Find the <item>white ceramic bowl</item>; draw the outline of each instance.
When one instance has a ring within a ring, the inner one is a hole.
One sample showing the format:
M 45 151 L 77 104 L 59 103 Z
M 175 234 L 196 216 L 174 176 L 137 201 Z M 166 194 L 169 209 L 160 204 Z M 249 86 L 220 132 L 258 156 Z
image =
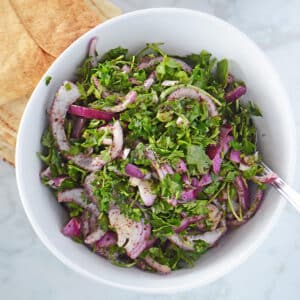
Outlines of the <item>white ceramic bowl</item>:
M 41 184 L 39 175 L 42 165 L 36 154 L 41 149 L 40 138 L 47 122 L 46 109 L 52 101 L 57 89 L 65 79 L 73 79 L 75 70 L 87 55 L 87 43 L 94 36 L 98 36 L 98 53 L 103 53 L 111 48 L 121 45 L 133 52 L 145 45 L 146 42 L 165 42 L 164 49 L 170 53 L 182 55 L 206 49 L 219 58 L 226 57 L 231 61 L 231 71 L 246 82 L 248 87 L 247 98 L 256 101 L 265 117 L 257 123 L 261 148 L 265 160 L 289 183 L 294 173 L 296 147 L 295 126 L 287 96 L 275 71 L 259 48 L 241 32 L 227 23 L 213 16 L 191 10 L 163 8 L 137 11 L 117 17 L 98 26 L 81 37 L 60 55 L 41 80 L 33 93 L 24 113 L 19 130 L 16 153 L 16 172 L 20 196 L 27 215 L 36 233 L 49 250 L 67 265 L 78 272 L 103 283 L 116 287 L 150 293 L 171 293 L 209 283 L 225 274 L 244 261 L 258 246 L 266 236 L 282 210 L 284 203 L 276 192 L 270 190 L 261 208 L 255 217 L 241 228 L 227 235 L 220 244 L 202 257 L 194 268 L 177 271 L 167 276 L 146 273 L 134 268 L 130 269 L 119 268 L 82 246 L 63 236 L 60 231 L 66 220 L 65 212 L 55 200 L 49 189 Z M 46 86 L 44 80 L 46 75 L 53 76 L 50 85 Z

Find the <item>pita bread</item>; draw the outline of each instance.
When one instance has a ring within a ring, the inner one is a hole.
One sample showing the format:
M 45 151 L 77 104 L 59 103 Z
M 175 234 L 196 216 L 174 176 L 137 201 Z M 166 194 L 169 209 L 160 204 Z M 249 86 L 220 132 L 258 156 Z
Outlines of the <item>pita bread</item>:
M 28 98 L 24 97 L 13 102 L 7 103 L 0 106 L 0 156 L 13 165 L 14 163 L 14 149 L 15 149 L 17 133 L 20 121 Z
M 80 0 L 67 0 L 63 1 L 59 0 L 10 0 L 19 18 L 34 40 L 44 51 L 53 56 L 56 57 L 75 40 L 80 36 L 106 19 L 103 15 L 99 14 L 97 8 L 90 1 Z
M 27 94 L 32 92 L 38 81 L 42 75 L 47 69 L 54 58 L 44 52 L 32 39 L 18 18 L 8 0 L 1 0 L 0 19 L 0 101 L 0 105 L 7 102 L 17 99 Z
M 35 0 L 2 0 L 0 12 L 0 133 L 0 157 L 13 165 L 16 139 L 19 123 L 28 98 L 40 78 L 55 58 L 71 43 L 83 33 L 106 19 L 121 13 L 120 9 L 106 0 L 81 0 L 71 1 L 45 0 L 41 1 Z
M 2 159 L 7 162 L 13 166 L 14 166 L 15 162 L 15 158 L 14 160 L 15 154 L 15 148 L 8 144 L 0 140 L 0 154 Z
M 101 14 L 107 18 L 108 19 L 119 15 L 122 13 L 121 9 L 112 3 L 106 0 L 92 0 L 92 1 L 97 8 L 100 14 Z

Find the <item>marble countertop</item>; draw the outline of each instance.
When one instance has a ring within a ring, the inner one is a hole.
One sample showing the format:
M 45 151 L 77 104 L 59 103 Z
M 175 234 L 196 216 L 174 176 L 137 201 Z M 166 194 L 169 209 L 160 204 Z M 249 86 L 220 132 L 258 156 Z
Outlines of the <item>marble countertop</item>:
M 93 299 L 121 299 L 125 300 L 150 299 L 154 297 L 110 288 L 85 278 L 73 272 L 56 259 L 39 241 L 33 231 L 23 211 L 17 191 L 14 169 L 1 161 L 0 163 L 0 299 L 12 300 L 19 299 L 26 300 Z M 300 129 L 300 77 L 298 70 L 300 59 L 300 0 L 294 0 L 200 0 L 168 0 L 164 1 L 114 0 L 125 12 L 150 7 L 170 6 L 191 8 L 213 14 L 233 24 L 250 36 L 266 53 L 277 69 L 281 77 L 291 99 L 298 129 Z M 207 286 L 171 296 L 157 296 L 156 299 L 181 300 L 195 299 L 216 300 L 251 300 L 296 300 L 300 299 L 299 271 L 300 267 L 300 217 L 288 204 L 279 221 L 263 244 L 248 261 L 228 275 L 217 281 Z M 295 179 L 295 189 L 300 188 Z M 300 130 L 298 130 L 298 142 L 300 139 Z M 298 169 L 300 169 L 300 161 L 298 161 Z M 300 176 L 299 171 L 294 178 Z

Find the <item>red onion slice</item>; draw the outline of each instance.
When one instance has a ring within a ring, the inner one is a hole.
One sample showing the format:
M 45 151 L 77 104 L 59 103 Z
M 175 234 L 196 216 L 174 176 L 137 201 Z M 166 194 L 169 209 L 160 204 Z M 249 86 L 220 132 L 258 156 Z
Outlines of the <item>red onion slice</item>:
M 181 222 L 180 226 L 174 230 L 176 231 L 174 232 L 178 233 L 186 229 L 188 226 L 201 220 L 204 219 L 205 216 L 199 215 L 197 216 L 193 216 L 184 218 Z
M 71 156 L 73 155 L 67 155 L 66 157 L 71 160 L 78 166 L 85 170 L 93 172 L 94 171 L 100 170 L 106 163 L 100 156 L 97 156 L 93 157 L 88 155 L 82 154 Z
M 149 68 L 163 61 L 163 57 L 162 56 L 158 56 L 150 59 L 145 60 L 138 65 L 137 68 L 137 69 L 141 70 Z M 189 65 L 182 60 L 177 58 L 170 58 L 175 61 L 180 65 L 182 69 L 188 73 L 191 73 L 192 69 Z
M 238 196 L 239 202 L 241 206 L 244 210 L 248 210 L 249 208 L 250 203 L 249 200 L 249 192 L 247 184 L 243 178 L 244 177 L 238 176 L 237 176 L 234 181 L 234 185 L 236 189 Z
M 65 236 L 73 238 L 74 237 L 79 237 L 81 234 L 80 228 L 81 228 L 80 224 L 76 218 L 71 218 L 67 224 L 63 227 L 62 232 Z
M 183 191 L 182 190 L 181 196 L 181 200 L 180 200 L 177 202 L 183 203 L 188 202 L 194 200 L 198 199 L 197 198 L 198 191 L 194 189 L 188 189 Z
M 245 94 L 247 90 L 245 86 L 240 86 L 230 91 L 225 94 L 225 98 L 227 102 L 231 102 L 236 100 Z
M 188 73 L 191 73 L 192 71 L 192 69 L 187 63 L 180 59 L 176 58 L 171 58 L 174 60 L 180 65 L 182 69 Z
M 97 38 L 95 37 L 93 38 L 89 41 L 88 50 L 88 54 L 90 58 L 91 56 L 91 65 L 92 67 L 96 67 L 97 65 L 97 59 L 96 48 Z
M 217 145 L 212 145 L 208 146 L 206 152 L 209 157 L 212 161 L 213 172 L 216 174 L 219 174 L 221 168 L 222 160 L 221 154 L 222 150 L 221 146 L 219 144 Z
M 117 243 L 119 247 L 124 246 L 127 254 L 130 258 L 135 259 L 143 252 L 147 245 L 147 240 L 149 239 L 151 232 L 151 228 L 150 224 L 144 224 L 144 221 L 137 222 L 128 218 L 121 214 L 120 209 L 116 206 L 109 209 L 109 219 L 111 226 L 115 228 L 118 238 Z
M 199 182 L 199 187 L 203 187 L 211 183 L 212 183 L 212 178 L 210 174 L 206 174 L 202 176 Z
M 80 97 L 80 93 L 76 85 L 69 81 L 65 81 L 63 85 L 59 89 L 50 109 L 50 123 L 53 135 L 57 143 L 58 148 L 62 151 L 70 151 L 70 145 L 67 140 L 65 131 L 64 126 L 65 117 L 69 107 L 73 103 Z M 99 156 L 93 157 L 88 156 L 83 154 L 73 155 L 68 155 L 67 153 L 66 157 L 74 162 L 75 164 L 84 169 L 90 171 L 101 169 L 105 163 Z
M 68 108 L 68 113 L 78 116 L 83 117 L 87 119 L 95 119 L 109 121 L 113 119 L 114 115 L 113 113 L 108 113 L 108 112 L 95 109 L 87 107 L 76 105 L 70 105 L 69 110 Z
M 181 159 L 179 159 L 179 161 L 175 168 L 175 171 L 180 174 L 188 172 L 187 171 L 187 166 L 185 162 Z
M 156 78 L 156 73 L 157 72 L 153 71 L 144 82 L 143 86 L 144 86 L 145 89 L 149 89 L 155 82 Z
M 99 229 L 97 229 L 91 233 L 85 238 L 84 242 L 89 245 L 93 244 L 103 237 L 105 234 L 106 233 L 102 230 L 98 228 Z
M 190 241 L 201 240 L 206 242 L 210 247 L 214 246 L 219 239 L 223 236 L 226 231 L 226 227 L 221 227 L 217 229 L 214 229 L 216 230 L 206 232 L 202 234 L 192 236 L 188 236 L 188 238 Z
M 165 80 L 160 84 L 165 87 L 174 86 L 178 84 L 180 82 L 176 80 Z
M 194 251 L 194 247 L 193 242 L 187 240 L 183 240 L 177 233 L 174 233 L 174 234 L 168 237 L 168 239 L 180 248 L 184 250 L 190 251 Z
M 124 148 L 123 152 L 122 153 L 121 157 L 123 160 L 127 159 L 128 155 L 129 156 L 131 149 L 129 148 Z
M 96 248 L 103 248 L 112 246 L 117 244 L 117 236 L 115 232 L 109 231 L 108 230 L 96 243 Z
M 157 197 L 157 195 L 153 193 L 151 182 L 146 180 L 141 180 L 139 184 L 138 183 L 138 187 L 141 199 L 142 199 L 146 207 L 147 205 L 148 207 L 153 205 L 155 200 Z
M 112 160 L 118 157 L 122 151 L 123 145 L 123 131 L 121 125 L 119 121 L 116 121 L 113 126 L 112 130 L 113 140 L 111 148 L 111 158 Z
M 130 66 L 129 66 L 125 64 L 126 65 L 123 65 L 121 69 L 123 73 L 127 74 L 131 72 L 131 70 Z
M 65 132 L 64 126 L 64 122 L 69 106 L 76 101 L 80 97 L 80 93 L 76 85 L 69 81 L 65 81 L 63 85 L 59 89 L 54 100 L 50 109 L 50 122 L 52 133 L 57 143 L 58 148 L 62 151 L 67 151 L 70 149 L 70 145 L 67 139 Z
M 264 191 L 260 190 L 257 190 L 256 194 L 249 210 L 244 214 L 242 222 L 235 219 L 231 220 L 227 220 L 227 225 L 230 227 L 238 227 L 244 224 L 254 216 L 259 208 L 263 200 L 264 195 Z
M 117 105 L 116 106 L 103 108 L 105 111 L 115 113 L 124 111 L 127 107 L 129 105 L 135 102 L 137 96 L 137 92 L 135 91 L 130 91 L 125 97 L 125 101 Z
M 94 195 L 94 187 L 92 183 L 96 180 L 95 172 L 93 172 L 86 176 L 84 183 L 84 188 L 85 192 L 89 198 L 93 203 L 98 204 L 98 200 L 97 199 Z
M 240 158 L 240 151 L 237 151 L 232 149 L 230 153 L 229 159 L 233 162 L 238 163 L 240 163 L 241 159 Z
M 173 100 L 183 98 L 190 98 L 198 100 L 203 100 L 206 104 L 208 111 L 209 115 L 213 117 L 218 115 L 218 112 L 215 104 L 213 100 L 214 98 L 206 92 L 198 88 L 190 87 L 181 87 L 171 93 L 168 97 L 168 100 Z
M 255 176 L 252 178 L 262 183 L 271 184 L 275 183 L 278 178 L 278 175 L 274 173 L 271 173 L 266 175 L 260 176 Z
M 160 264 L 149 256 L 146 256 L 144 259 L 145 262 L 153 269 L 158 272 L 162 274 L 169 274 L 171 272 L 171 268 L 169 266 Z
M 81 136 L 82 131 L 86 123 L 86 120 L 87 119 L 79 117 L 81 118 L 74 118 L 72 121 L 72 128 L 71 137 L 74 138 L 80 138 Z
M 44 179 L 48 179 L 47 186 L 48 184 L 51 188 L 56 189 L 60 187 L 63 182 L 67 177 L 68 176 L 64 176 L 52 177 L 50 167 L 48 167 L 40 173 L 40 178 Z
M 163 57 L 161 56 L 157 56 L 159 57 L 155 57 L 150 59 L 145 60 L 138 65 L 137 68 L 138 70 L 142 70 L 148 68 L 149 68 L 159 63 L 163 60 Z
M 97 206 L 93 203 L 87 204 L 85 200 L 84 202 L 85 196 L 85 192 L 83 188 L 76 188 L 72 189 L 58 192 L 57 196 L 58 202 L 63 203 L 73 202 L 85 209 L 89 210 L 91 213 L 96 215 L 97 216 L 99 215 L 99 211 Z
M 145 178 L 144 177 L 144 174 L 142 172 L 138 167 L 133 164 L 128 163 L 125 167 L 125 171 L 127 175 L 141 179 Z

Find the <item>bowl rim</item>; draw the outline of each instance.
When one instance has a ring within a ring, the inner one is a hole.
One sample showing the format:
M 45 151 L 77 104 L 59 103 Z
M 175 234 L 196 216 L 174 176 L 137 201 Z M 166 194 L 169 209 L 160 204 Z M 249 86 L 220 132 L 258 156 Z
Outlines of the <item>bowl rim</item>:
M 187 290 L 205 285 L 217 280 L 226 274 L 230 273 L 249 258 L 265 239 L 278 219 L 286 203 L 280 195 L 278 205 L 271 218 L 262 232 L 253 244 L 238 257 L 234 263 L 228 264 L 223 269 L 209 277 L 201 281 L 196 281 L 184 282 L 179 286 L 153 288 L 145 287 L 140 287 L 133 285 L 127 285 L 102 278 L 92 274 L 85 269 L 80 267 L 66 256 L 58 249 L 54 245 L 35 220 L 34 214 L 31 211 L 23 192 L 22 175 L 21 163 L 22 157 L 21 141 L 23 134 L 24 128 L 23 124 L 28 117 L 29 107 L 33 105 L 33 101 L 43 81 L 44 75 L 43 75 L 34 90 L 27 104 L 21 119 L 17 136 L 16 150 L 15 154 L 17 187 L 24 210 L 36 234 L 45 246 L 63 263 L 76 272 L 103 284 L 113 287 L 117 287 L 126 290 L 150 294 L 170 294 Z M 269 59 L 261 49 L 257 46 L 255 42 L 244 33 L 234 26 L 227 22 L 213 15 L 204 12 L 191 9 L 183 8 L 163 7 L 165 8 L 151 8 L 138 10 L 120 15 L 104 22 L 91 29 L 76 40 L 58 56 L 45 73 L 46 74 L 59 59 L 73 47 L 75 43 L 79 43 L 87 35 L 96 28 L 108 26 L 121 20 L 145 14 L 160 13 L 178 13 L 191 14 L 199 17 L 208 19 L 238 33 L 250 43 L 260 54 L 280 84 L 281 82 L 279 76 Z M 291 107 L 291 103 L 282 83 L 280 89 L 287 100 L 286 108 L 290 116 L 287 120 L 287 125 L 289 129 L 290 142 L 293 147 L 289 150 L 289 160 L 288 173 L 286 179 L 290 184 L 295 174 L 296 164 L 296 153 L 297 147 L 296 138 L 295 119 Z

